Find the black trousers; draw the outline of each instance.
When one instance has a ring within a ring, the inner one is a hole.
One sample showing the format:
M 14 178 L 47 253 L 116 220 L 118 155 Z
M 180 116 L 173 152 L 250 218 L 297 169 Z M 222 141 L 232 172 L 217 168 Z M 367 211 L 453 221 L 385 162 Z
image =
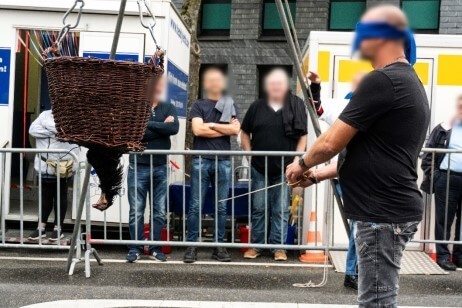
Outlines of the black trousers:
M 59 225 L 58 222 L 58 209 L 57 178 L 42 178 L 42 187 L 41 191 L 42 195 L 42 208 L 41 223 L 47 223 L 47 222 L 52 210 L 54 209 L 55 217 L 54 222 L 55 226 L 61 225 L 62 227 L 64 220 L 67 211 L 68 203 L 67 205 L 68 200 L 67 196 L 68 188 L 68 179 L 60 179 L 60 186 L 59 219 Z
M 447 187 L 448 181 L 448 177 L 446 172 L 441 172 L 435 182 L 435 240 L 450 240 L 451 236 L 451 230 L 455 219 L 456 226 L 454 240 L 456 241 L 460 241 L 461 224 L 462 220 L 461 213 L 462 189 L 462 175 L 458 174 L 450 174 L 449 179 L 449 187 Z M 437 260 L 448 260 L 451 255 L 447 244 L 436 244 Z M 462 260 L 462 245 L 454 245 L 452 253 L 453 259 Z M 447 207 L 446 204 L 446 198 L 447 200 Z

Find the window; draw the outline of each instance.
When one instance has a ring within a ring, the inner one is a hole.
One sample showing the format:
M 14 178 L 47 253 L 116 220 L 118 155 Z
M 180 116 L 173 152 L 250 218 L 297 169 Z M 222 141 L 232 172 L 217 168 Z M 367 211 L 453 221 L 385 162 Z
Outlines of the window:
M 366 9 L 366 1 L 364 0 L 349 1 L 341 0 L 332 0 L 330 6 L 329 29 L 332 30 L 349 31 L 355 29 L 357 23 L 360 19 Z
M 264 88 L 264 84 L 265 78 L 269 72 L 276 68 L 281 68 L 285 70 L 288 74 L 290 76 L 292 76 L 292 66 L 288 65 L 257 65 L 258 75 L 258 92 L 259 96 L 257 97 L 261 98 L 264 97 L 264 93 L 265 89 Z
M 284 36 L 284 33 L 278 10 L 276 4 L 274 0 L 264 0 L 263 4 L 262 19 L 262 29 L 261 36 Z M 288 0 L 291 14 L 295 23 L 296 5 L 296 0 Z M 285 3 L 283 3 L 284 10 L 286 8 Z M 287 16 L 289 14 L 286 12 Z
M 401 3 L 402 8 L 408 17 L 411 28 L 417 32 L 430 33 L 437 33 L 439 27 L 440 5 L 440 0 L 402 0 Z
M 201 36 L 229 36 L 230 32 L 231 16 L 231 1 L 221 0 L 203 0 L 201 7 L 199 25 L 200 25 L 199 34 Z

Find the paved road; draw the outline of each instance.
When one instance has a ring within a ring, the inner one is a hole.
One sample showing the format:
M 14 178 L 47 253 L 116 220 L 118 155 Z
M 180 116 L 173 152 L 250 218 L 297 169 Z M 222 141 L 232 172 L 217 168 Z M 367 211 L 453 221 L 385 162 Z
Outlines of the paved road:
M 292 287 L 294 283 L 311 281 L 318 282 L 322 280 L 322 268 L 278 267 L 263 265 L 256 266 L 212 264 L 200 264 L 188 265 L 168 263 L 159 264 L 148 263 L 128 264 L 117 262 L 107 262 L 103 267 L 92 263 L 92 278 L 84 279 L 83 265 L 78 265 L 75 276 L 68 276 L 64 271 L 66 254 L 61 252 L 37 252 L 29 250 L 13 250 L 1 249 L 0 254 L 0 307 L 12 308 L 47 301 L 73 299 L 121 299 L 166 300 L 224 301 L 305 303 L 316 304 L 355 304 L 356 293 L 342 286 L 343 276 L 330 269 L 327 285 L 323 288 L 311 289 L 303 289 Z M 400 304 L 409 306 L 448 307 L 460 307 L 462 303 L 462 272 L 450 273 L 450 275 L 428 276 L 402 276 Z M 104 259 L 124 258 L 125 250 L 100 251 Z M 204 260 L 209 260 L 209 251 L 203 250 L 199 256 Z M 37 259 L 42 257 L 51 258 L 61 258 L 60 261 L 42 261 Z M 14 260 L 17 256 L 38 258 L 33 260 Z M 180 253 L 172 255 L 172 259 L 180 260 Z M 272 261 L 268 258 L 262 261 Z

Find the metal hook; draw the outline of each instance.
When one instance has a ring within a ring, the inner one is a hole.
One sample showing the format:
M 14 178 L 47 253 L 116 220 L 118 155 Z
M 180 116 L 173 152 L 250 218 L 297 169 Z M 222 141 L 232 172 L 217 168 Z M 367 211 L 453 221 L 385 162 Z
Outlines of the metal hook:
M 85 5 L 84 0 L 76 0 L 71 8 L 64 14 L 63 19 L 63 25 L 64 25 L 70 29 L 73 29 L 77 27 L 80 21 L 81 16 L 84 5 Z M 75 23 L 73 27 L 70 23 L 66 23 L 66 20 L 72 11 L 76 8 L 79 3 L 80 3 L 80 6 L 78 11 L 78 15 Z
M 158 47 L 157 41 L 155 37 L 154 30 L 154 28 L 157 22 L 156 19 L 149 6 L 146 2 L 146 0 L 137 0 L 137 3 L 139 10 L 140 23 L 144 28 L 148 29 L 155 44 L 157 48 L 157 49 L 161 49 L 159 45 Z M 143 4 L 146 9 L 147 12 L 149 17 L 151 17 L 152 21 L 153 22 L 149 24 L 145 23 L 144 18 L 142 4 Z
M 71 29 L 75 29 L 79 24 L 83 9 L 83 8 L 85 4 L 84 0 L 75 0 L 74 4 L 67 10 L 63 17 L 62 21 L 64 26 L 63 27 L 60 32 L 59 31 L 58 37 L 54 45 L 54 50 L 59 53 L 59 51 L 60 45 L 64 37 L 68 34 Z M 79 3 L 80 3 L 80 7 L 78 8 L 77 17 L 76 21 L 75 22 L 73 26 L 71 23 L 66 22 L 68 17 L 72 13 Z

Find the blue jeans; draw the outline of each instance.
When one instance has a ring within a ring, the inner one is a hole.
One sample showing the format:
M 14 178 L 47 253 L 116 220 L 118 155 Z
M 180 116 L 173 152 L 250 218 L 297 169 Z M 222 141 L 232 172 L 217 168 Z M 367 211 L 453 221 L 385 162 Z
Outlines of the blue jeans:
M 150 165 L 138 164 L 135 179 L 135 166 L 131 163 L 129 167 L 127 179 L 128 193 L 128 199 L 130 207 L 129 220 L 129 228 L 131 240 L 145 240 L 144 231 L 144 215 L 148 192 L 151 194 L 151 182 L 152 184 L 152 195 L 150 195 L 150 200 L 152 204 L 151 221 L 151 236 L 153 240 L 160 241 L 162 230 L 165 224 L 166 216 L 167 173 L 167 165 L 154 166 L 151 172 Z M 129 247 L 130 251 L 141 252 L 142 246 L 133 245 Z M 150 251 L 160 248 L 157 246 L 149 246 Z
M 350 221 L 350 229 L 349 244 L 346 259 L 346 269 L 345 274 L 349 276 L 356 276 L 358 275 L 357 270 L 357 258 L 355 242 L 356 232 L 356 225 L 354 221 Z M 334 179 L 335 184 L 335 188 L 341 199 L 343 197 L 343 193 L 342 192 L 341 187 L 337 179 Z
M 268 241 L 269 244 L 285 244 L 287 235 L 289 212 L 289 208 L 290 198 L 288 185 L 283 185 L 252 194 L 252 224 L 251 229 L 252 243 L 265 244 L 265 228 L 270 221 L 270 229 Z M 251 187 L 252 191 L 260 189 L 269 186 L 281 183 L 286 181 L 285 175 L 281 175 L 270 177 L 265 181 L 265 176 L 252 167 L 251 174 Z M 273 253 L 277 249 L 272 249 Z
M 358 258 L 359 273 L 358 286 L 358 302 L 360 308 L 367 308 L 371 307 L 384 308 L 393 308 L 397 307 L 397 298 L 399 287 L 399 274 L 403 252 L 407 243 L 411 240 L 417 229 L 419 222 L 397 223 L 382 223 L 364 222 L 358 221 L 356 224 L 356 246 Z
M 358 275 L 357 270 L 357 258 L 355 242 L 356 232 L 356 225 L 354 221 L 351 221 L 350 226 L 349 246 L 348 249 L 346 259 L 346 270 L 345 274 L 349 276 L 356 276 Z
M 188 232 L 187 237 L 187 241 L 194 242 L 198 240 L 200 229 L 199 220 L 209 186 L 212 185 L 215 200 L 227 199 L 229 193 L 231 172 L 231 164 L 229 160 L 219 160 L 200 158 L 194 158 L 192 162 L 190 204 L 187 219 Z M 227 213 L 227 201 L 223 201 L 216 204 L 215 231 L 215 240 L 219 242 L 224 242 Z

